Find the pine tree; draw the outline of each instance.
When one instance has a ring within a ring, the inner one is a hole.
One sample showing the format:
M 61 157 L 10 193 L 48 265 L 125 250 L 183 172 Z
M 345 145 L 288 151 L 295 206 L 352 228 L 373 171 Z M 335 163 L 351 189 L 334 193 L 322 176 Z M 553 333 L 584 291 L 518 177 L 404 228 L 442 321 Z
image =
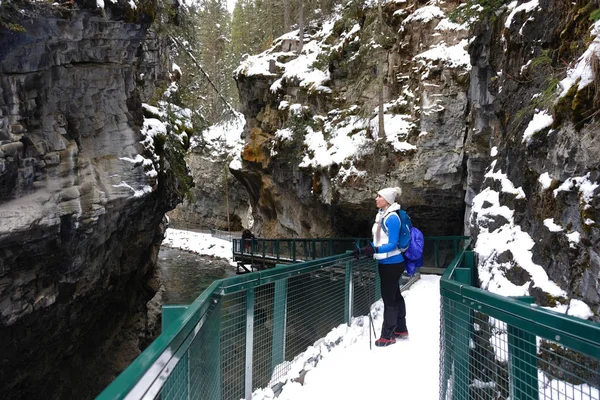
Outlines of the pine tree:
M 260 47 L 256 42 L 262 43 L 262 36 L 258 33 L 257 22 L 254 17 L 255 11 L 254 2 L 251 0 L 238 0 L 233 11 L 233 19 L 231 33 L 233 60 L 239 63 L 245 54 L 257 54 Z
M 187 7 L 180 6 L 177 11 L 177 30 L 171 30 L 171 34 L 175 37 L 175 62 L 182 70 L 177 101 L 190 108 L 207 123 L 213 123 L 222 119 L 224 115 L 229 113 L 222 98 L 235 107 L 238 103 L 238 94 L 233 77 L 233 72 L 239 65 L 246 54 L 257 54 L 270 47 L 275 39 L 295 27 L 288 24 L 294 23 L 297 30 L 300 16 L 309 23 L 315 15 L 315 9 L 320 8 L 322 14 L 327 14 L 335 4 L 335 0 L 245 0 L 237 0 L 231 16 L 227 10 L 226 0 L 199 0 Z M 286 29 L 286 16 L 288 20 Z
M 234 94 L 232 75 L 230 28 L 230 16 L 227 10 L 226 0 L 204 0 L 199 2 L 195 14 L 196 37 L 190 39 L 193 43 L 193 52 L 208 78 L 203 74 L 197 75 L 196 89 L 196 95 L 202 99 L 200 106 L 203 114 L 209 123 L 218 122 L 223 116 L 224 112 L 229 112 L 221 97 L 222 95 L 230 104 Z
M 303 0 L 299 0 L 298 24 L 299 34 L 299 42 L 298 53 L 301 53 L 303 47 L 304 37 L 304 17 Z

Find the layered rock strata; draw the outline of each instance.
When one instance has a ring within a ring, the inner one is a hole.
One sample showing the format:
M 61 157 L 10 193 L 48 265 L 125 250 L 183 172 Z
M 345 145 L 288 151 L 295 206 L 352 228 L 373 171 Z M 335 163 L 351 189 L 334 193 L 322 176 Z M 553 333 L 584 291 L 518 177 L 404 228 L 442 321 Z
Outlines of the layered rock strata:
M 140 130 L 143 123 L 142 103 L 155 95 L 155 85 L 168 78 L 162 44 L 148 29 L 154 12 L 152 3 L 137 3 L 137 8 L 110 2 L 103 10 L 95 4 L 22 4 L 20 12 L 12 12 L 13 3 L 3 2 L 0 29 L 0 342 L 4 344 L 0 356 L 0 390 L 3 398 L 65 398 L 91 398 L 100 392 L 113 377 L 131 361 L 157 332 L 156 317 L 148 316 L 150 308 L 157 312 L 155 295 L 159 290 L 159 280 L 156 274 L 156 258 L 164 232 L 163 215 L 180 200 L 172 189 L 174 179 L 165 176 L 161 161 L 142 162 L 143 157 L 151 159 Z
M 467 232 L 483 244 L 497 237 L 512 237 L 508 244 L 491 253 L 483 250 L 480 256 L 480 274 L 487 276 L 483 283 L 484 287 L 495 287 L 505 274 L 511 284 L 536 298 L 536 303 L 550 307 L 564 306 L 567 311 L 581 301 L 592 307 L 592 319 L 600 322 L 600 213 L 598 156 L 600 152 L 598 113 L 598 24 L 591 21 L 590 14 L 599 5 L 582 1 L 570 3 L 549 0 L 535 4 L 525 3 L 499 13 L 481 16 L 482 23 L 476 26 L 470 52 L 473 63 L 471 78 L 471 108 L 469 116 L 472 128 L 467 141 L 469 152 L 467 210 L 471 210 L 475 202 L 488 201 L 484 207 L 466 215 Z M 539 270 L 554 284 L 545 287 L 531 282 Z M 517 247 L 518 242 L 528 242 L 533 259 L 525 260 Z M 495 206 L 502 206 L 510 214 L 488 216 L 486 211 Z M 481 200 L 490 193 L 497 195 L 497 201 Z

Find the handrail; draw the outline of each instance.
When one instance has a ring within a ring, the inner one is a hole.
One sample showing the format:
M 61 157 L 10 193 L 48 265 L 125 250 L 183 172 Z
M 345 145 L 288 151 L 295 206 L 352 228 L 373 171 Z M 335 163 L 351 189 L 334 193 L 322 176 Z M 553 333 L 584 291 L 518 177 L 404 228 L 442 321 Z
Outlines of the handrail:
M 522 326 L 527 325 L 529 332 L 548 340 L 560 342 L 578 350 L 600 358 L 600 324 L 567 315 L 513 298 L 499 295 L 463 282 L 455 281 L 456 270 L 460 268 L 465 255 L 466 247 L 447 268 L 440 281 L 440 289 L 445 297 L 468 301 L 470 307 L 485 311 L 490 316 L 501 319 L 506 322 L 511 322 Z M 571 337 L 576 336 L 579 338 L 574 342 Z M 560 335 L 557 340 L 557 331 Z M 581 340 L 584 343 L 578 344 Z
M 471 241 L 470 237 L 460 237 L 466 240 L 462 248 L 452 261 L 450 263 L 446 269 L 442 276 L 441 281 L 449 281 L 454 275 L 455 271 L 463 262 L 464 256 L 465 258 L 465 253 L 471 245 Z
M 254 238 L 250 239 L 232 239 L 233 256 L 244 259 L 250 258 L 255 263 L 276 263 L 282 261 L 300 262 L 330 256 L 337 253 L 341 250 L 348 250 L 348 244 L 355 244 L 360 247 L 370 242 L 371 238 L 280 238 L 276 239 L 268 238 Z M 459 251 L 459 242 L 468 240 L 469 236 L 428 236 L 424 237 L 426 246 L 433 246 L 433 267 L 440 268 L 440 242 L 452 242 L 455 254 Z M 317 244 L 321 244 L 321 252 L 317 251 Z M 324 251 L 326 246 L 328 251 Z
M 441 282 L 440 284 L 444 291 L 444 295 L 456 299 L 467 300 L 469 306 L 510 324 L 514 324 L 527 331 L 545 339 L 561 343 L 569 347 L 600 359 L 600 324 L 585 320 L 521 301 L 515 298 L 506 297 L 454 281 Z
M 352 280 L 357 278 L 353 273 L 353 268 L 372 268 L 370 283 L 376 288 L 371 293 L 375 294 L 378 287 L 375 283 L 378 278 L 374 268 L 374 261 L 367 259 L 355 260 L 347 249 L 346 252 L 300 263 L 286 264 L 276 264 L 276 268 L 262 270 L 215 281 L 191 305 L 183 306 L 170 314 L 171 319 L 160 336 L 99 395 L 99 400 L 131 398 L 129 399 L 153 398 L 164 390 L 167 380 L 172 381 L 173 370 L 182 371 L 192 348 L 191 343 L 204 343 L 204 339 L 199 340 L 198 335 L 204 335 L 216 326 L 220 329 L 232 329 L 230 325 L 219 325 L 227 321 L 232 324 L 231 314 L 224 314 L 221 322 L 220 310 L 241 296 L 241 302 L 247 307 L 253 307 L 255 293 L 265 293 L 259 288 L 264 288 L 279 300 L 273 300 L 273 307 L 284 307 L 283 309 L 278 308 L 277 330 L 272 331 L 274 341 L 277 337 L 278 344 L 285 343 L 283 330 L 286 303 L 295 297 L 289 293 L 286 301 L 285 294 L 288 290 L 288 285 L 298 284 L 312 273 L 327 269 L 327 274 L 315 274 L 317 281 L 331 274 L 332 290 L 345 290 L 345 308 L 344 314 L 348 319 L 352 314 L 352 294 L 362 296 L 364 293 L 354 293 Z M 470 242 L 467 236 L 447 237 L 445 241 L 454 242 L 455 252 L 445 253 L 455 255 L 450 265 L 453 271 L 458 266 Z M 466 243 L 457 255 L 456 246 L 461 240 Z M 252 341 L 252 329 L 246 329 L 246 340 Z M 281 347 L 273 355 L 273 360 L 281 358 Z M 295 286 L 296 296 L 304 290 L 302 286 Z M 441 248 L 451 251 L 453 246 L 449 243 Z M 319 239 L 306 239 L 305 242 L 315 243 Z M 435 237 L 432 239 L 441 242 L 444 238 Z M 251 308 L 247 308 L 248 317 L 252 315 Z M 350 243 L 361 239 L 345 239 Z M 303 276 L 300 280 L 291 279 L 297 276 Z M 273 289 L 266 289 L 269 284 L 273 284 Z M 213 346 L 208 341 L 205 346 Z M 331 239 L 323 239 L 327 241 L 331 244 Z
M 163 333 L 155 340 L 98 396 L 96 400 L 121 399 L 140 399 L 149 396 L 154 399 L 154 393 L 149 392 L 156 380 L 160 379 L 162 373 L 172 359 L 188 348 L 194 334 L 197 334 L 203 323 L 203 317 L 210 307 L 212 298 L 254 287 L 279 279 L 296 275 L 299 271 L 308 272 L 323 268 L 328 263 L 351 259 L 351 254 L 347 253 L 299 264 L 282 265 L 281 268 L 255 272 L 214 281 L 187 309 L 183 314 L 167 327 Z
M 566 375 L 579 382 L 597 386 L 599 374 L 593 372 L 600 364 L 600 324 L 561 313 L 533 304 L 533 297 L 505 297 L 477 287 L 475 253 L 465 246 L 446 269 L 440 281 L 440 290 L 442 305 L 440 352 L 440 399 L 453 398 L 468 398 L 495 399 L 494 393 L 485 393 L 481 382 L 509 392 L 510 398 L 533 400 L 538 398 L 547 387 L 538 382 L 539 371 L 543 371 L 553 379 L 572 381 Z M 552 359 L 554 350 L 544 350 L 539 343 L 540 338 L 571 352 L 561 356 L 563 365 L 548 368 L 548 359 Z M 581 370 L 569 371 L 568 365 L 579 365 Z M 494 355 L 494 351 L 505 352 L 503 356 Z M 486 369 L 476 368 L 485 364 Z M 489 335 L 496 335 L 492 340 Z M 500 324 L 504 324 L 500 331 Z
M 221 294 L 228 294 L 251 287 L 254 287 L 280 279 L 291 277 L 301 272 L 303 273 L 315 271 L 321 269 L 326 266 L 331 267 L 330 263 L 334 261 L 345 261 L 352 258 L 352 253 L 341 254 L 296 264 L 278 264 L 277 268 L 265 270 L 257 271 L 228 278 L 220 287 Z M 340 268 L 345 267 L 340 264 Z
M 189 307 L 187 311 L 171 324 L 96 398 L 101 400 L 116 399 L 140 399 L 144 397 L 151 386 L 171 360 L 178 352 L 182 346 L 189 345 L 188 337 L 202 324 L 202 317 L 208 310 L 211 304 L 209 300 L 217 293 L 224 279 L 213 282 Z

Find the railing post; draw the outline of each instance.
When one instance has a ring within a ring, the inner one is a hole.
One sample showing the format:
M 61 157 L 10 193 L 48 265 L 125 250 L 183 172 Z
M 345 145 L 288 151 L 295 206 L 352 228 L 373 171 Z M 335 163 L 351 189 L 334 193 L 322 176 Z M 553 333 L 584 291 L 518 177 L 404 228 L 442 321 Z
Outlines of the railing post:
M 292 259 L 294 263 L 296 260 L 296 240 L 292 240 Z
M 472 326 L 472 311 L 469 305 L 466 304 L 466 300 L 464 298 L 461 303 L 456 303 L 454 311 L 454 358 L 454 371 L 453 396 L 453 400 L 469 400 L 469 386 L 471 382 L 470 376 L 469 359 L 469 348 Z M 472 270 L 467 268 L 456 268 L 455 273 L 456 281 L 469 285 L 471 285 L 472 279 L 471 274 Z
M 524 331 L 513 325 L 507 325 L 508 334 L 509 378 L 510 396 L 511 400 L 524 400 L 537 399 L 539 391 L 538 386 L 537 352 L 536 345 L 536 335 Z M 530 304 L 534 303 L 534 298 L 530 296 L 515 297 Z
M 353 279 L 352 262 L 348 260 L 345 265 L 345 283 L 344 287 L 345 289 L 345 293 L 344 300 L 345 298 L 344 310 L 345 322 L 349 327 L 351 324 L 351 320 L 353 316 L 353 304 L 354 290 Z
M 472 270 L 474 273 L 475 264 L 474 251 L 470 251 L 466 250 L 464 253 L 463 263 L 463 267 Z M 475 286 L 475 282 L 471 281 L 470 284 Z M 473 274 L 470 275 L 471 279 L 475 278 Z
M 463 263 L 463 267 L 470 269 L 471 273 L 470 274 L 470 280 L 471 278 L 470 285 L 477 287 L 479 286 L 478 276 L 478 272 L 476 262 L 476 253 L 472 250 L 467 250 L 464 252 Z
M 278 238 L 275 243 L 276 259 L 278 263 L 280 259 L 280 241 Z
M 272 373 L 275 370 L 276 366 L 282 363 L 285 359 L 285 345 L 287 314 L 287 301 L 288 279 L 281 279 L 274 282 L 273 313 L 272 351 L 271 369 Z
M 448 399 L 447 393 L 452 370 L 453 360 L 453 354 L 451 348 L 452 334 L 454 327 L 453 321 L 454 319 L 451 300 L 444 295 L 444 291 L 440 288 L 442 307 L 440 319 L 440 340 L 443 345 L 443 349 L 442 356 L 440 360 L 441 379 L 440 386 L 441 391 L 439 399 L 444 400 Z
M 247 289 L 246 300 L 246 319 L 245 358 L 245 399 L 251 400 L 252 396 L 252 390 L 253 386 L 252 382 L 253 362 L 253 345 L 254 323 L 254 314 L 255 292 L 254 287 Z
M 440 268 L 439 263 L 439 240 L 435 239 L 433 243 L 434 247 L 434 262 L 435 268 Z

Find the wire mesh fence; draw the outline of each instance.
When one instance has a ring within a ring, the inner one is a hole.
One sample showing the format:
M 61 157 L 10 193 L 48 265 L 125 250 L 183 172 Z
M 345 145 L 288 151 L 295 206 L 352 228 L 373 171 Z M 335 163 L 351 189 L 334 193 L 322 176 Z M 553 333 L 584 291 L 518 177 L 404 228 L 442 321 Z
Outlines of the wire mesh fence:
M 267 270 L 233 277 L 216 282 L 191 305 L 163 309 L 163 334 L 122 374 L 100 395 L 98 399 L 119 398 L 178 399 L 214 399 L 237 400 L 251 397 L 251 393 L 258 388 L 273 387 L 288 371 L 291 360 L 340 324 L 350 323 L 352 317 L 366 314 L 370 306 L 379 295 L 375 261 L 371 259 L 356 261 L 349 253 L 298 264 L 283 265 Z
M 288 371 L 290 361 L 335 327 L 348 321 L 358 312 L 364 315 L 377 294 L 375 288 L 375 264 L 373 260 L 357 261 L 348 256 L 338 256 L 322 262 L 313 262 L 310 267 L 302 266 L 296 267 L 280 266 L 276 269 L 263 272 L 265 283 L 250 283 L 244 277 L 238 277 L 240 283 L 231 285 L 224 292 L 233 292 L 222 297 L 221 359 L 223 376 L 222 399 L 235 399 L 248 398 L 254 389 L 274 386 Z M 232 321 L 226 325 L 226 320 Z
M 221 379 L 222 374 L 215 370 L 214 366 L 219 364 L 220 360 L 219 343 L 219 331 L 221 327 L 221 310 L 219 302 L 212 299 L 205 303 L 206 307 L 199 310 L 199 318 L 197 324 L 191 329 L 175 338 L 173 350 L 169 349 L 166 353 L 167 357 L 164 361 L 160 360 L 156 363 L 156 370 L 161 370 L 159 376 L 150 376 L 148 380 L 149 389 L 145 389 L 142 384 L 139 389 L 135 388 L 129 393 L 129 397 L 136 398 L 153 398 L 165 400 L 219 398 L 221 397 Z M 196 379 L 190 379 L 190 375 L 196 377 Z
M 456 256 L 465 246 L 465 244 L 469 239 L 468 237 L 458 236 L 452 237 L 426 237 L 423 250 L 423 263 L 434 268 L 444 268 L 449 265 Z
M 517 399 L 538 400 L 600 400 L 600 325 L 553 312 L 534 305 L 531 297 L 513 298 L 504 298 L 471 286 L 472 276 L 467 268 L 459 268 L 463 276 L 452 275 L 452 271 L 448 271 L 442 280 L 440 339 L 440 400 L 513 400 Z

